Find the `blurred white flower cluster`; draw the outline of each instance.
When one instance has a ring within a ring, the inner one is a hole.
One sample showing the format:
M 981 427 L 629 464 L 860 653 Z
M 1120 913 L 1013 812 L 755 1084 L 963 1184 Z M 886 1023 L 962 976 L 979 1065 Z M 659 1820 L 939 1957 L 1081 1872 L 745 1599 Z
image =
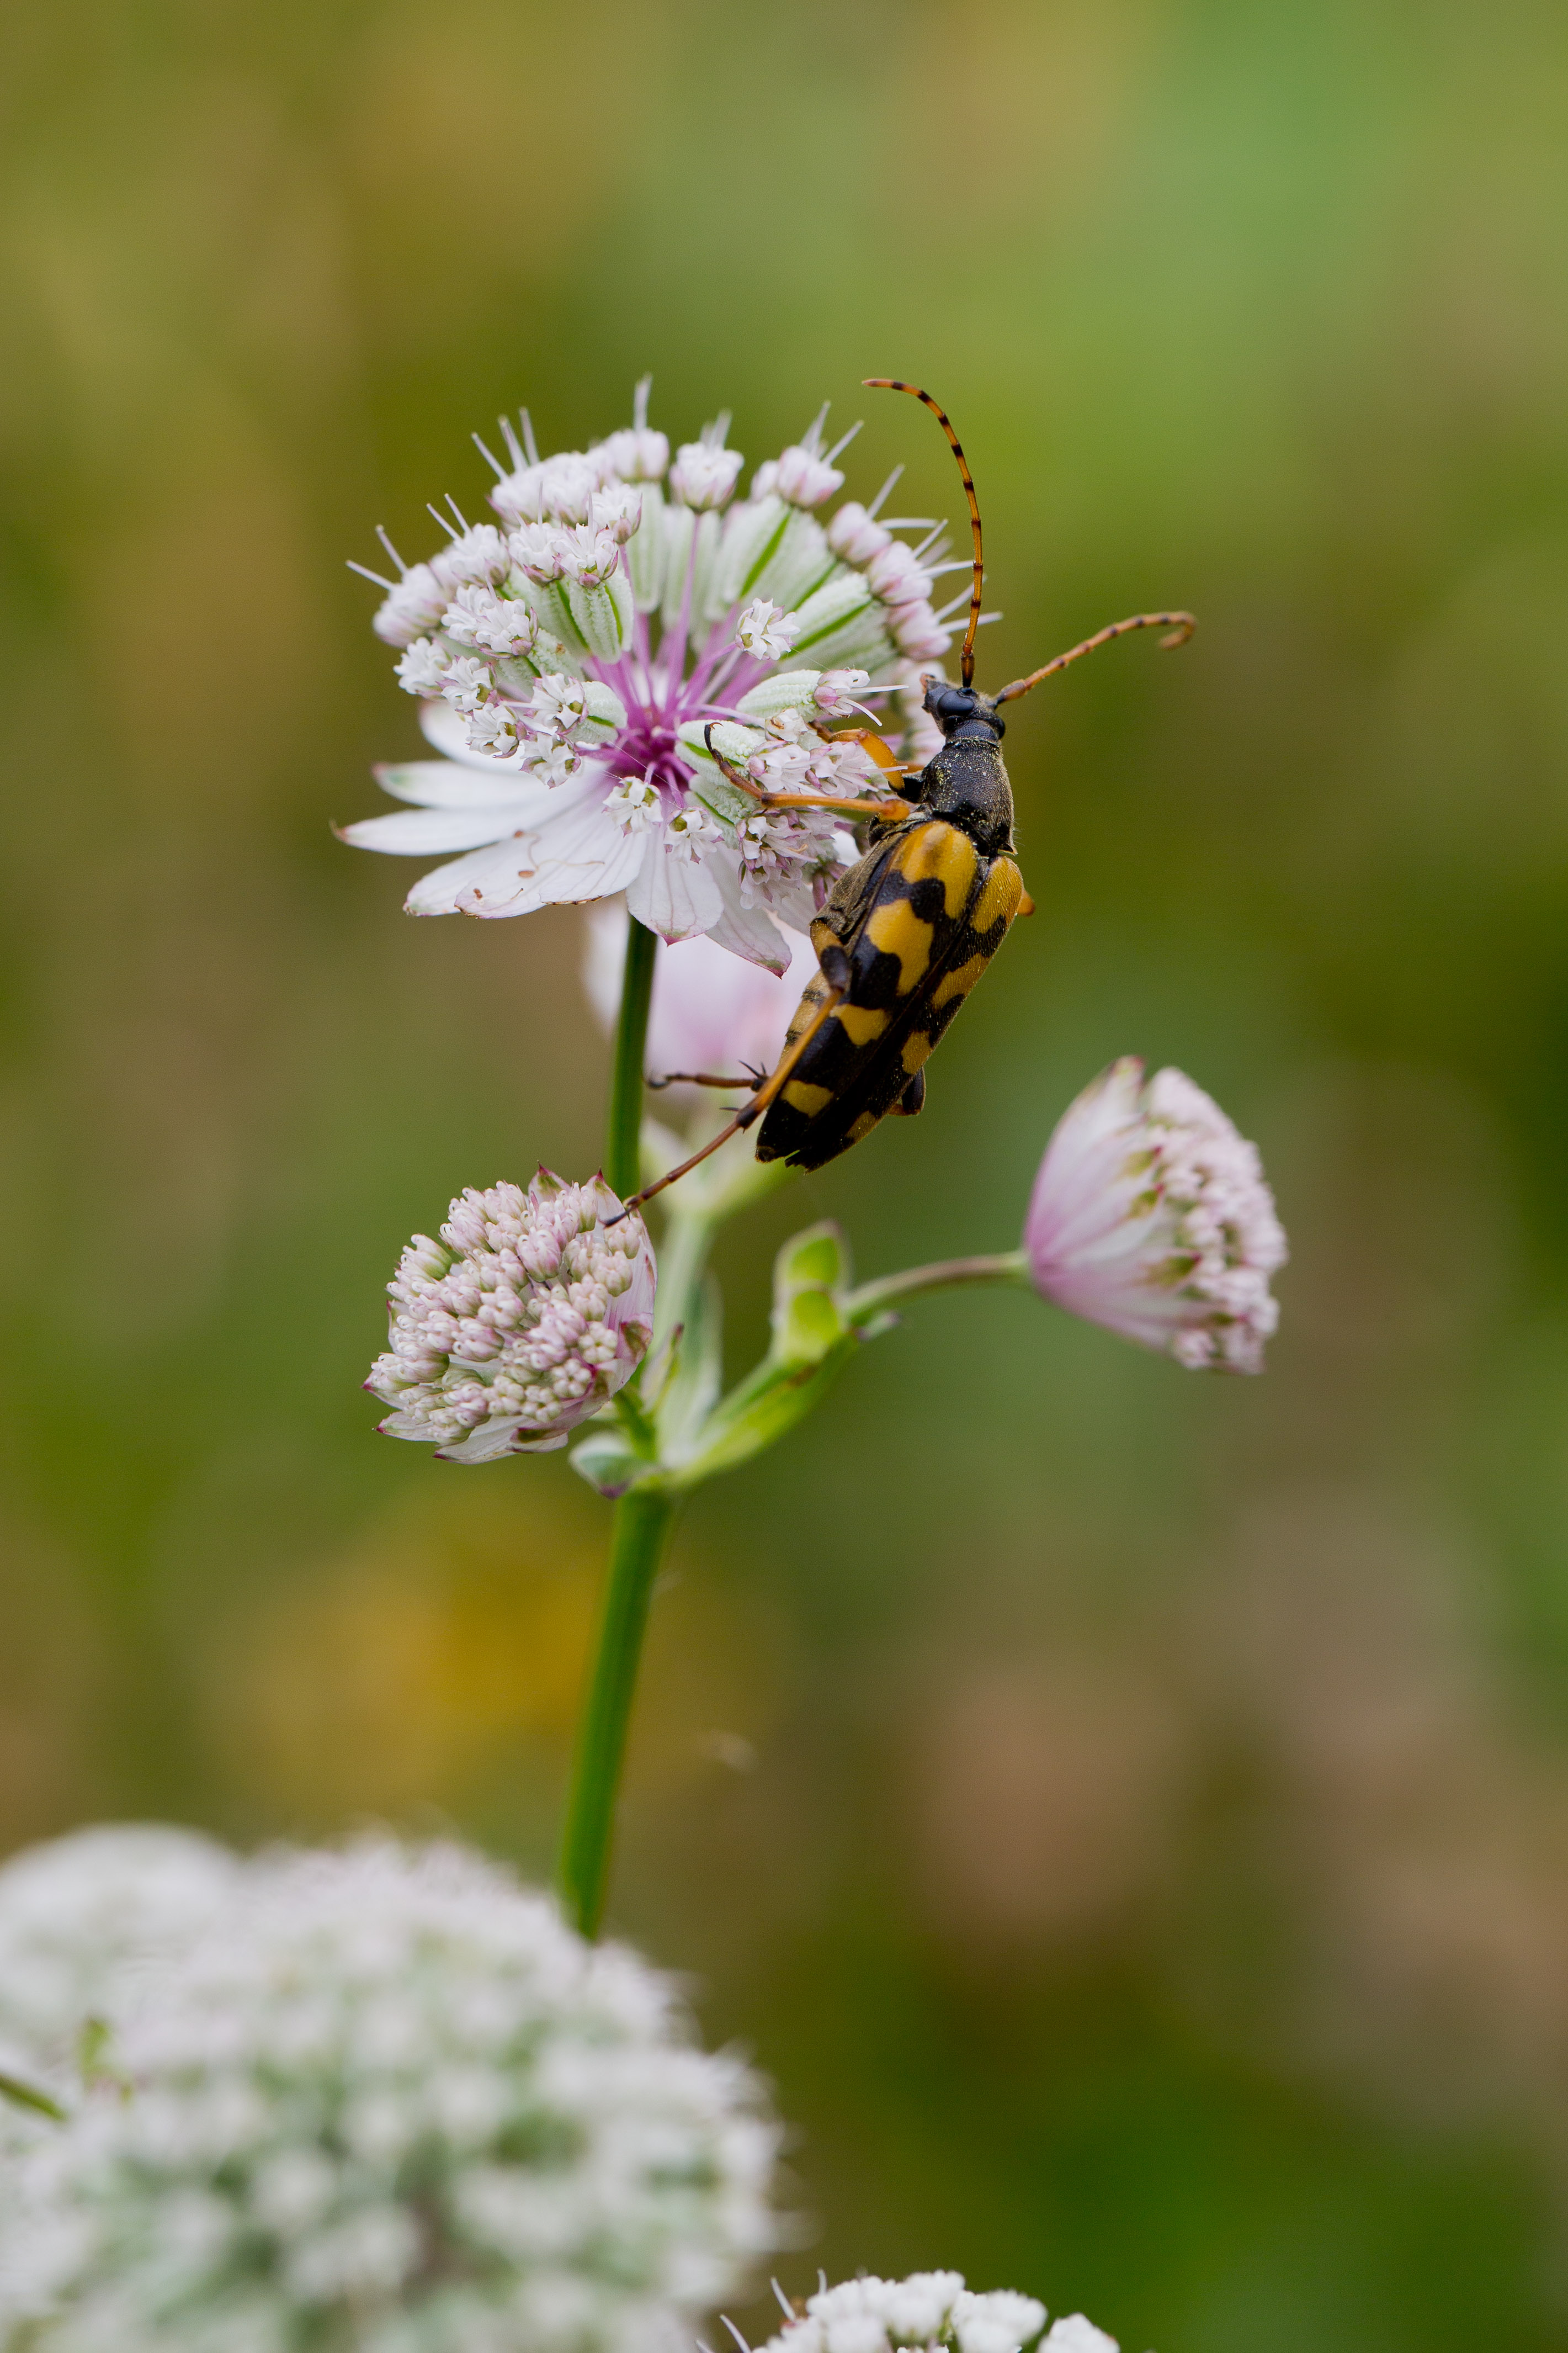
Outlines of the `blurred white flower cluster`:
M 1289 1252 L 1257 1150 L 1210 1097 L 1181 1071 L 1168 1067 L 1145 1082 L 1142 1061 L 1129 1056 L 1115 1063 L 1077 1099 L 1058 1123 L 1039 1170 L 1026 1221 L 1025 1248 L 1035 1283 L 1054 1303 L 1192 1367 L 1257 1373 L 1263 1368 L 1263 1344 L 1277 1327 L 1279 1311 L 1268 1286 Z
M 777 923 L 803 932 L 856 845 L 831 810 L 763 810 L 720 771 L 706 739 L 763 789 L 853 797 L 881 792 L 885 776 L 855 744 L 826 740 L 869 692 L 906 687 L 952 643 L 948 619 L 930 600 L 946 553 L 940 524 L 879 516 L 896 474 L 868 507 L 853 501 L 821 517 L 846 478 L 835 461 L 851 436 L 823 450 L 825 410 L 801 441 L 756 470 L 747 496 L 735 497 L 743 459 L 726 446 L 727 417 L 677 451 L 647 422 L 647 382 L 638 387 L 634 425 L 585 449 L 541 458 L 524 414 L 521 441 L 505 422 L 508 464 L 492 457 L 495 522 L 470 525 L 454 507 L 447 546 L 426 563 L 398 565 L 374 626 L 400 653 L 398 678 L 423 702 L 423 728 L 441 759 L 380 769 L 382 786 L 411 808 L 345 828 L 345 840 L 396 855 L 457 854 L 414 886 L 410 912 L 505 916 L 626 892 L 631 913 L 670 941 L 705 933 L 748 961 L 784 969 Z
M 559 1449 L 577 1424 L 621 1389 L 645 1355 L 651 1335 L 656 1277 L 652 1247 L 639 1215 L 621 1215 L 621 1202 L 601 1179 L 573 1186 L 542 1167 L 526 1192 L 506 1182 L 454 1199 L 438 1240 L 419 1234 L 406 1246 L 391 1284 L 390 1349 L 376 1361 L 365 1387 L 395 1409 L 378 1427 L 388 1435 L 436 1444 L 444 1459 L 477 1463 L 510 1452 Z
M 553 1905 L 462 1850 L 369 1843 L 343 1853 L 274 1855 L 233 1869 L 223 1906 L 154 1981 L 94 1986 L 116 2015 L 112 2079 L 82 2098 L 68 2123 L 6 2154 L 0 2207 L 0 2346 L 48 2346 L 62 2353 L 293 2353 L 349 2347 L 373 2353 L 676 2353 L 696 2316 L 733 2288 L 773 2237 L 767 2197 L 776 2140 L 755 2083 L 737 2062 L 694 2048 L 668 1984 L 627 1950 L 588 1946 L 564 1926 Z
M 1025 2347 L 1052 2348 L 1054 2353 L 1118 2353 L 1116 2342 L 1079 2314 L 1058 2320 L 1045 2335 L 1046 2307 L 1033 2297 L 1013 2291 L 971 2292 L 958 2272 L 931 2272 L 892 2281 L 867 2275 L 818 2290 L 759 2353 L 1020 2353 Z
M 205 1929 L 233 1894 L 241 1866 L 229 1850 L 194 1831 L 156 1824 L 122 1824 L 85 1829 L 18 1853 L 0 1867 L 0 2048 L 28 2077 L 50 2091 L 65 2091 L 74 2079 L 83 2029 L 92 2021 L 111 2024 L 140 1985 L 150 1982 Z

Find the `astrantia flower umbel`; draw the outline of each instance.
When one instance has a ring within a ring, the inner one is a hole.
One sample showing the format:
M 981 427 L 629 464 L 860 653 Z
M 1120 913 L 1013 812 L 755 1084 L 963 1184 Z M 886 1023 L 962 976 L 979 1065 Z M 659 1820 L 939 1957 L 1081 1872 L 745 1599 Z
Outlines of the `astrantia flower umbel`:
M 407 1852 L 378 1844 L 255 1864 L 221 1919 L 117 2040 L 116 2059 L 132 2094 L 93 2101 L 25 2158 L 0 2207 L 0 2344 L 95 2353 L 677 2353 L 698 2314 L 728 2293 L 773 2237 L 766 2200 L 775 2141 L 755 2083 L 737 2062 L 693 2048 L 668 1986 L 628 1950 L 590 1947 L 564 1926 L 553 1905 L 456 1847 Z
M 195 1831 L 158 1824 L 110 1824 L 83 1830 L 22 1851 L 0 1868 L 0 2042 L 22 2055 L 55 2086 L 63 2087 L 71 2075 L 83 2028 L 91 2021 L 112 2024 L 139 1989 L 191 1946 L 232 1892 L 242 1865 L 229 1851 Z
M 868 508 L 854 501 L 825 512 L 846 478 L 822 446 L 824 417 L 734 496 L 743 460 L 725 445 L 727 418 L 677 451 L 647 423 L 645 379 L 631 427 L 586 449 L 540 458 L 525 414 L 521 443 L 504 423 L 510 468 L 492 458 L 494 522 L 470 525 L 454 508 L 447 547 L 390 581 L 374 628 L 399 652 L 398 679 L 422 701 L 422 726 L 440 759 L 378 770 L 384 789 L 413 808 L 347 827 L 342 838 L 361 847 L 403 855 L 458 854 L 420 879 L 406 900 L 410 913 L 509 916 L 625 892 L 631 914 L 669 941 L 705 933 L 744 959 L 783 970 L 778 923 L 803 933 L 856 846 L 831 809 L 763 809 L 719 769 L 705 738 L 764 791 L 856 798 L 882 792 L 885 776 L 854 744 L 826 742 L 823 730 L 853 723 L 860 695 L 909 681 L 951 644 L 949 628 L 929 601 L 943 550 L 933 527 L 878 520 L 891 480 Z M 917 544 L 895 536 L 902 527 L 924 532 Z
M 655 1263 L 647 1229 L 601 1179 L 572 1186 L 542 1167 L 526 1192 L 506 1182 L 454 1199 L 438 1240 L 417 1234 L 406 1247 L 388 1292 L 392 1303 L 389 1351 L 377 1359 L 365 1387 L 395 1409 L 378 1427 L 384 1434 L 434 1444 L 446 1460 L 485 1462 L 506 1453 L 559 1449 L 580 1421 L 613 1397 L 632 1375 L 649 1345 L 655 1291 Z
M 1039 1169 L 1026 1222 L 1025 1250 L 1035 1283 L 1054 1303 L 1194 1368 L 1261 1372 L 1264 1344 L 1279 1322 L 1268 1278 L 1287 1261 L 1287 1244 L 1257 1152 L 1210 1097 L 1177 1069 L 1165 1068 L 1145 1082 L 1142 1063 L 1131 1056 L 1115 1062 L 1080 1095 L 1058 1122 Z
M 1026 2346 L 1053 2347 L 1057 2353 L 1119 2353 L 1115 2342 L 1079 2314 L 1060 2319 L 1045 2335 L 1046 2307 L 1033 2297 L 1012 2291 L 971 2292 L 955 2271 L 913 2274 L 897 2282 L 866 2275 L 819 2290 L 760 2353 L 1017 2353 Z

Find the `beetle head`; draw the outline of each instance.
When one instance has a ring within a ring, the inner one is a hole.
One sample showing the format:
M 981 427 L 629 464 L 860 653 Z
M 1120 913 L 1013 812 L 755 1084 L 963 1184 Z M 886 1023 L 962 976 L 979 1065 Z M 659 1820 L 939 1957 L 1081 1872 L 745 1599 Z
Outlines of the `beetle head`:
M 940 725 L 948 743 L 965 738 L 996 742 L 1005 733 L 1005 726 L 990 699 L 973 688 L 952 685 L 931 677 L 926 682 L 922 707 Z

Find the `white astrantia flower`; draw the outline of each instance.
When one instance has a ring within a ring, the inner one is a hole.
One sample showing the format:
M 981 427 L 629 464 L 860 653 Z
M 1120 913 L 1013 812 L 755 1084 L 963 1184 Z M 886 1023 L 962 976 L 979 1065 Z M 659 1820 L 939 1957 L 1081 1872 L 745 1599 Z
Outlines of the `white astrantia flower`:
M 0 2347 L 79 2353 L 677 2353 L 700 2314 L 734 2289 L 774 2237 L 767 2200 L 776 2140 L 756 2083 L 737 2061 L 697 2049 L 668 1985 L 629 1950 L 581 1940 L 550 1902 L 462 1849 L 368 1843 L 343 1852 L 262 1857 L 208 1934 L 118 2035 L 115 2057 L 132 2095 L 98 2098 L 16 2160 L 0 2211 Z
M 655 968 L 645 1056 L 646 1069 L 655 1078 L 679 1071 L 738 1077 L 772 1071 L 780 1055 L 788 1022 L 817 965 L 816 951 L 805 936 L 788 933 L 783 938 L 789 963 L 782 977 L 764 965 L 739 965 L 711 941 L 700 936 L 676 944 L 660 956 Z M 620 1002 L 627 926 L 624 904 L 608 902 L 591 911 L 588 920 L 583 976 L 589 1000 L 607 1034 L 613 1033 Z
M 0 1867 L 0 2042 L 53 2089 L 69 2091 L 84 2029 L 92 2021 L 112 2026 L 137 1994 L 205 1931 L 235 1888 L 242 1865 L 227 1849 L 196 1832 L 163 1824 L 110 1824 L 81 1830 L 19 1852 Z
M 453 1202 L 438 1240 L 417 1234 L 405 1250 L 390 1292 L 389 1350 L 377 1360 L 364 1387 L 395 1409 L 378 1427 L 386 1435 L 434 1444 L 444 1460 L 478 1463 L 511 1452 L 553 1450 L 624 1386 L 646 1353 L 651 1331 L 656 1277 L 652 1247 L 639 1215 L 628 1214 L 603 1179 L 571 1185 L 542 1167 L 525 1193 L 512 1183 L 466 1191 Z
M 747 653 L 761 660 L 776 661 L 792 650 L 799 630 L 798 620 L 767 597 L 754 599 L 741 615 L 736 625 L 736 640 Z
M 973 2292 L 957 2272 L 931 2272 L 891 2281 L 868 2275 L 818 2289 L 797 2315 L 790 2306 L 784 2328 L 758 2353 L 1019 2353 L 1024 2347 L 1052 2348 L 1054 2353 L 1120 2353 L 1115 2341 L 1079 2315 L 1064 2317 L 1045 2332 L 1047 2308 L 1035 2298 L 1011 2290 Z
M 911 684 L 947 650 L 952 632 L 929 599 L 941 559 L 940 527 L 878 521 L 880 499 L 818 517 L 845 481 L 818 418 L 802 440 L 757 470 L 746 496 L 735 495 L 743 460 L 726 446 L 727 418 L 678 449 L 647 424 L 645 379 L 631 426 L 588 449 L 540 457 L 525 417 L 489 495 L 499 522 L 471 526 L 454 508 L 448 546 L 426 563 L 398 566 L 374 625 L 398 653 L 398 681 L 422 701 L 422 726 L 438 757 L 378 770 L 383 788 L 409 807 L 342 828 L 344 840 L 384 853 L 443 859 L 407 894 L 410 913 L 508 916 L 624 893 L 633 915 L 669 941 L 706 934 L 742 959 L 783 969 L 780 927 L 803 933 L 858 849 L 852 831 L 829 810 L 758 811 L 711 758 L 707 740 L 763 787 L 860 797 L 885 794 L 889 778 L 874 763 L 828 750 L 826 733 L 878 711 L 860 698 Z M 807 742 L 795 770 L 757 763 L 770 749 L 769 723 L 787 706 Z M 552 697 L 586 694 L 586 716 L 563 729 Z
M 1189 1366 L 1253 1373 L 1262 1370 L 1264 1344 L 1279 1322 L 1268 1280 L 1287 1260 L 1287 1244 L 1257 1152 L 1208 1095 L 1179 1071 L 1168 1067 L 1145 1082 L 1142 1061 L 1131 1057 L 1117 1061 L 1076 1100 L 1058 1124 L 1039 1169 L 1026 1222 L 1025 1250 L 1035 1284 L 1052 1302 Z

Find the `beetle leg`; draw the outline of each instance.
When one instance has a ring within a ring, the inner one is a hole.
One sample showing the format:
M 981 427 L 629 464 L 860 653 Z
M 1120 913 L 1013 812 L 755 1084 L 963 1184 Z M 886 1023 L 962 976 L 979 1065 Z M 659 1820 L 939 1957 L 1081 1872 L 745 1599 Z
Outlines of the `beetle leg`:
M 849 815 L 879 816 L 897 823 L 911 814 L 910 805 L 893 797 L 884 801 L 823 796 L 776 794 L 767 792 L 713 746 L 710 723 L 704 731 L 708 752 L 728 780 L 750 796 L 762 810 L 775 808 L 824 808 L 838 810 Z M 898 774 L 906 773 L 903 764 L 898 764 Z M 858 735 L 870 731 L 848 731 Z
M 892 795 L 879 800 L 804 794 L 766 794 L 760 797 L 759 805 L 763 809 L 816 808 L 838 811 L 847 814 L 878 817 L 891 822 L 900 822 L 913 813 L 913 805 Z
M 733 1134 L 752 1124 L 780 1093 L 810 1042 L 841 1001 L 845 991 L 837 987 L 829 987 L 815 1017 L 783 1056 L 771 1076 L 758 1089 L 752 1102 L 695 1154 L 629 1198 L 616 1217 L 605 1221 L 610 1226 L 667 1188 L 711 1155 Z
M 835 731 L 827 740 L 837 743 L 858 743 L 870 758 L 887 773 L 898 775 L 921 773 L 923 764 L 917 762 L 900 762 L 885 738 L 876 730 L 865 727 Z
M 645 1084 L 651 1091 L 661 1091 L 675 1083 L 683 1083 L 720 1089 L 757 1090 L 764 1082 L 763 1076 L 756 1073 L 736 1076 L 695 1072 L 672 1071 L 656 1076 L 650 1074 L 645 1077 Z

